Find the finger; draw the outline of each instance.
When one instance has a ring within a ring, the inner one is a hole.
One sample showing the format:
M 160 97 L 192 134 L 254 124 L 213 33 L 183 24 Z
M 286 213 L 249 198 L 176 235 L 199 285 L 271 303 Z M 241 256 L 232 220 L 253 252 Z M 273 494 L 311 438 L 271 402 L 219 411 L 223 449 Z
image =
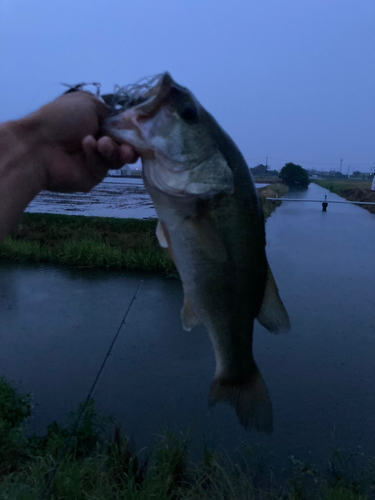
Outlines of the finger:
M 85 153 L 88 154 L 93 154 L 91 153 L 97 150 L 97 142 L 93 136 L 91 135 L 87 135 L 82 141 L 82 147 Z
M 114 159 L 113 157 L 115 154 L 117 158 L 118 156 L 118 151 L 116 151 L 116 146 L 117 146 L 109 137 L 105 136 L 102 137 L 97 140 L 97 148 L 100 154 L 109 160 Z
M 139 156 L 135 149 L 131 145 L 124 143 L 119 145 L 108 136 L 102 136 L 98 141 L 98 151 L 107 159 L 115 164 L 120 164 L 119 168 L 126 163 L 135 163 Z M 116 168 L 115 166 L 112 168 Z
M 139 159 L 139 155 L 136 151 L 132 146 L 125 143 L 124 143 L 120 145 L 120 158 L 123 163 L 134 163 Z
M 85 155 L 87 172 L 87 177 L 93 180 L 92 186 L 99 182 L 104 178 L 107 173 L 109 168 L 120 168 L 117 166 L 115 167 L 98 152 L 97 143 L 93 136 L 88 136 L 83 139 L 82 143 L 82 147 L 84 151 Z
M 100 154 L 109 162 L 110 168 L 115 169 L 121 168 L 125 162 L 120 156 L 120 146 L 117 144 L 110 138 L 106 136 L 99 138 L 97 144 L 97 149 Z

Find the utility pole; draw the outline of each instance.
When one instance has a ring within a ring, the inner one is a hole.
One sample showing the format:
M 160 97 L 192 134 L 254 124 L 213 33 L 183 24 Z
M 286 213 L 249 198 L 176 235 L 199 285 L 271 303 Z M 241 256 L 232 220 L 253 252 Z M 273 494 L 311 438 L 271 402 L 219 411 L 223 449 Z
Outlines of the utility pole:
M 343 159 L 340 159 L 340 173 L 342 173 L 342 165 Z

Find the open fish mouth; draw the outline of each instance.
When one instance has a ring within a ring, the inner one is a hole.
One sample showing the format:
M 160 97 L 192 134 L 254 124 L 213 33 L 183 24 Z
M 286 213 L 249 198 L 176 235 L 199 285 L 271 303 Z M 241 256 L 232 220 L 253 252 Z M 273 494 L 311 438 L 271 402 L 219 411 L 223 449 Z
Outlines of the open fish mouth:
M 101 96 L 105 103 L 112 108 L 112 116 L 119 114 L 131 108 L 141 107 L 143 115 L 152 115 L 155 110 L 159 107 L 160 103 L 166 95 L 173 81 L 168 72 L 144 78 L 135 83 L 121 87 L 117 86 L 113 94 L 106 94 Z

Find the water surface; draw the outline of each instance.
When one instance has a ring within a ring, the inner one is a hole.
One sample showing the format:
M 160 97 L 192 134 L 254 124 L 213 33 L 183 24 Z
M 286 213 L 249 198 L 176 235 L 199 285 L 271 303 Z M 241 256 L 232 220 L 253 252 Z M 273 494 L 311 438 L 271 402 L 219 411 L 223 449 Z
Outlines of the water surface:
M 151 199 L 145 189 L 141 178 L 119 177 L 106 177 L 100 184 L 93 188 L 90 193 L 58 193 L 47 191 L 42 191 L 29 205 L 26 211 L 30 212 L 75 215 L 143 219 L 157 216 Z M 257 188 L 266 186 L 268 184 L 256 184 Z
M 134 438 L 138 448 L 151 443 L 154 434 L 162 432 L 169 423 L 173 429 L 184 431 L 193 423 L 193 448 L 199 449 L 204 442 L 210 442 L 230 452 L 242 441 L 261 446 L 286 460 L 292 454 L 303 460 L 322 461 L 336 444 L 348 450 L 375 454 L 375 443 L 372 438 L 375 407 L 375 303 L 374 284 L 375 216 L 356 206 L 331 204 L 325 214 L 319 204 L 294 202 L 280 206 L 267 221 L 267 248 L 269 260 L 292 323 L 292 332 L 276 337 L 256 323 L 254 334 L 254 356 L 268 386 L 273 405 L 275 430 L 271 437 L 245 432 L 239 424 L 231 406 L 218 405 L 208 413 L 207 398 L 215 366 L 212 348 L 204 327 L 198 327 L 189 332 L 183 332 L 180 322 L 182 291 L 178 280 L 98 270 L 76 269 L 70 270 L 39 266 L 1 265 L 0 270 L 0 329 L 1 335 L 0 372 L 20 384 L 22 389 L 32 393 L 35 405 L 31 427 L 41 433 L 48 423 L 74 409 L 84 399 L 141 278 L 144 283 L 126 321 L 94 395 L 99 408 L 106 414 L 112 414 Z M 323 198 L 327 191 L 313 184 L 307 191 L 297 194 L 302 198 Z

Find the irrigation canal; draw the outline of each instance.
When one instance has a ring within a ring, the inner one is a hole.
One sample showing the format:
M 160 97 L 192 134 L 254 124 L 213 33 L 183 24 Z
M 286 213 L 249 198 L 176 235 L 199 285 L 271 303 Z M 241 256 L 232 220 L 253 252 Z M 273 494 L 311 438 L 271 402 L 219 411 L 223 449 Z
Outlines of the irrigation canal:
M 267 245 L 269 260 L 292 323 L 292 330 L 288 335 L 274 336 L 256 323 L 254 335 L 255 358 L 268 386 L 273 404 L 275 427 L 273 435 L 265 436 L 245 432 L 238 423 L 233 409 L 225 405 L 218 405 L 208 413 L 207 397 L 214 370 L 214 356 L 207 334 L 201 326 L 188 333 L 182 330 L 179 317 L 182 303 L 181 285 L 178 280 L 146 277 L 103 373 L 94 396 L 100 410 L 113 416 L 134 439 L 138 449 L 151 443 L 154 435 L 163 431 L 168 424 L 176 431 L 186 431 L 192 424 L 192 449 L 201 450 L 203 443 L 210 443 L 230 453 L 242 440 L 287 459 L 290 455 L 313 462 L 325 459 L 334 446 L 375 455 L 373 432 L 375 409 L 375 216 L 356 206 L 332 203 L 324 213 L 318 203 L 283 203 L 267 221 Z M 85 397 L 142 276 L 108 271 L 3 264 L 0 268 L 0 373 L 20 385 L 22 391 L 31 393 L 34 403 L 31 431 L 44 432 L 47 424 L 76 408 Z M 304 198 L 323 198 L 327 191 L 313 183 L 307 191 L 292 195 Z

